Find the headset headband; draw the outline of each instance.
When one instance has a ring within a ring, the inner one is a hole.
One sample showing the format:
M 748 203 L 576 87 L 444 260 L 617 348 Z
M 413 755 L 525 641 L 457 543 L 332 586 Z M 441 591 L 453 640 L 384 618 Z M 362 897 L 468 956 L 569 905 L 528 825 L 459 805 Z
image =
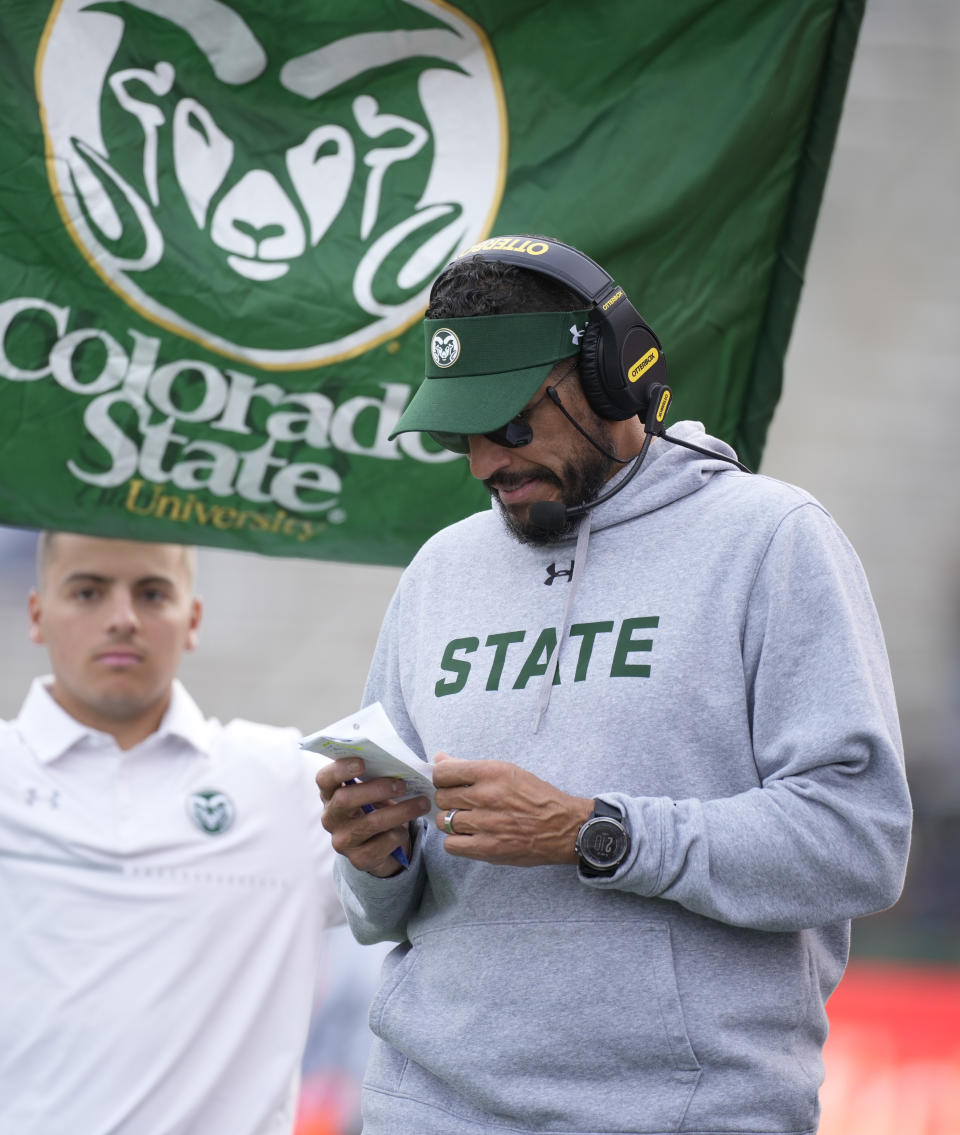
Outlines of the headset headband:
M 508 263 L 550 276 L 570 287 L 592 303 L 596 303 L 618 288 L 612 277 L 589 257 L 571 246 L 555 240 L 518 235 L 490 239 L 478 243 L 457 256 L 456 260 L 480 254 L 483 259 Z

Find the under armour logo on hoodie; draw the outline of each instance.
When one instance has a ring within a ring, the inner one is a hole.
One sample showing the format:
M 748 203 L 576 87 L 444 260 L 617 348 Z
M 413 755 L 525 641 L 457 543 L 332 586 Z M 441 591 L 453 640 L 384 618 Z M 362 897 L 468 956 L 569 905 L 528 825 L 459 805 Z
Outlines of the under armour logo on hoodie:
M 572 579 L 575 561 L 571 560 L 569 569 L 558 569 L 555 562 L 547 566 L 547 576 L 544 581 L 545 585 L 551 586 L 557 578 L 564 577 L 569 581 Z

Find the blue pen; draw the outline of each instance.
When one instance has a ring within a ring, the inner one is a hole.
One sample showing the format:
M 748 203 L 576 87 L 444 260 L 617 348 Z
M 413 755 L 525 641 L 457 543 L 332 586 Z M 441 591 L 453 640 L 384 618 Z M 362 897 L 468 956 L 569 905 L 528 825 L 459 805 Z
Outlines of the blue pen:
M 409 868 L 409 861 L 402 848 L 398 846 L 391 853 L 394 859 L 404 868 Z M 368 804 L 361 806 L 363 813 L 370 813 L 376 810 L 374 806 Z M 362 782 L 358 778 L 354 778 L 353 783 L 357 784 Z

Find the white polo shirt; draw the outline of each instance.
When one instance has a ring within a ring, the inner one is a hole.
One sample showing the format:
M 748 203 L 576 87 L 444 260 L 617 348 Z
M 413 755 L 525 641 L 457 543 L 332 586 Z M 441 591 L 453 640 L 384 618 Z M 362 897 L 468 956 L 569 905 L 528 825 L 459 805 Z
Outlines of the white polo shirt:
M 179 682 L 159 730 L 130 751 L 120 751 L 112 737 L 83 726 L 59 707 L 45 687 L 51 679 L 36 679 L 15 722 L 0 722 L 0 1131 L 12 1135 L 287 1135 L 294 1123 L 302 1052 L 309 1024 L 323 928 L 343 919 L 332 877 L 333 850 L 320 823 L 321 801 L 296 731 L 242 721 L 207 720 Z

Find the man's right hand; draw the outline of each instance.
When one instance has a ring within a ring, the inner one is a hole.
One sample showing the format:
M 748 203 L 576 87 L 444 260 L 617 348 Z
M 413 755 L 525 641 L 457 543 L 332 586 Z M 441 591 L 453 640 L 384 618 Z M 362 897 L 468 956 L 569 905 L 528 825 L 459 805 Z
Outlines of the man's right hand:
M 388 877 L 403 869 L 392 853 L 398 847 L 409 857 L 412 845 L 410 822 L 430 810 L 429 800 L 422 795 L 400 802 L 395 799 L 406 791 L 403 782 L 389 777 L 354 782 L 364 771 L 363 761 L 357 758 L 346 758 L 331 762 L 317 772 L 316 781 L 324 804 L 323 825 L 330 832 L 332 845 L 337 852 L 347 857 L 355 868 L 380 877 Z M 373 810 L 364 812 L 364 805 Z

